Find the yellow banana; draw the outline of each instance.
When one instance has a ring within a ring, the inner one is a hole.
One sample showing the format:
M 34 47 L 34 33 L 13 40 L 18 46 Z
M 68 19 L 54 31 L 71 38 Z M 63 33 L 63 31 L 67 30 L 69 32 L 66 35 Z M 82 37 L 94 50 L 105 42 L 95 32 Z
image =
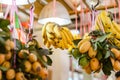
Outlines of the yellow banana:
M 114 21 L 112 21 L 112 23 L 115 29 L 120 33 L 120 25 L 119 25 Z
M 53 34 L 54 34 L 54 30 L 53 30 L 55 25 L 56 24 L 52 22 L 48 22 L 46 26 L 46 29 L 48 33 Z
M 55 41 L 53 39 L 49 38 L 47 38 L 49 43 L 52 45 L 55 45 Z
M 100 30 L 101 29 L 100 25 L 101 27 L 100 22 L 100 16 L 99 14 L 96 18 L 95 23 L 95 28 L 96 30 Z
M 72 45 L 68 45 L 68 52 L 71 52 L 74 47 Z
M 62 29 L 62 33 L 63 31 L 65 38 L 66 36 L 66 42 L 71 45 L 73 44 L 73 43 L 69 35 L 63 27 Z
M 43 42 L 45 46 L 47 42 L 47 38 L 43 38 Z
M 48 40 L 46 43 L 46 47 L 49 48 L 50 48 L 51 44 Z
M 67 39 L 66 38 L 63 31 L 61 29 L 62 40 L 61 40 L 63 43 L 62 48 L 67 49 L 68 47 Z
M 65 33 L 69 34 L 70 40 L 73 40 L 74 39 L 72 34 L 68 28 L 66 27 L 61 27 L 67 32 Z
M 58 39 L 62 39 L 61 32 L 60 34 L 61 27 L 60 27 L 57 25 L 55 25 L 54 30 L 55 35 Z
M 113 41 L 116 46 L 120 48 L 120 40 L 119 40 L 115 38 L 114 37 Z
M 57 44 L 56 42 L 57 48 L 59 48 L 63 50 L 64 48 L 64 44 L 62 40 L 60 40 Z
M 111 32 L 112 34 L 110 35 L 116 38 L 120 39 L 120 33 L 115 30 L 117 29 L 114 28 L 110 19 L 108 16 L 108 13 L 104 11 L 104 12 L 101 13 L 101 19 L 104 26 L 105 32 Z
M 46 44 L 47 40 L 46 29 L 46 25 L 49 23 L 45 24 L 44 24 L 42 28 L 42 34 L 44 46 Z
M 54 39 L 55 43 L 59 43 L 60 40 L 56 38 Z
M 53 39 L 55 38 L 55 35 L 52 33 L 50 33 L 46 32 L 48 38 Z

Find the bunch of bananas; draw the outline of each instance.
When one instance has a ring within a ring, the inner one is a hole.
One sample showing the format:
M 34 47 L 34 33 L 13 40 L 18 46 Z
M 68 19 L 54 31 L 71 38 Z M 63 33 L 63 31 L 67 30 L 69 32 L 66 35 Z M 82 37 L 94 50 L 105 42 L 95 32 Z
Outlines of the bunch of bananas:
M 112 18 L 112 14 L 108 12 L 104 11 L 103 11 L 99 14 L 98 15 L 96 18 L 95 24 L 95 28 L 98 30 L 102 29 L 103 30 L 107 33 L 112 33 L 107 37 L 112 38 L 114 39 L 112 40 L 114 44 L 120 48 L 120 39 L 119 41 L 120 37 L 120 25 L 115 22 Z
M 57 24 L 52 22 L 49 22 L 45 24 L 42 29 L 42 34 L 44 45 L 45 45 L 49 48 L 51 47 L 49 46 L 54 46 L 54 48 L 67 49 L 71 50 L 73 47 L 74 49 L 73 36 L 70 31 L 67 27 L 62 27 Z

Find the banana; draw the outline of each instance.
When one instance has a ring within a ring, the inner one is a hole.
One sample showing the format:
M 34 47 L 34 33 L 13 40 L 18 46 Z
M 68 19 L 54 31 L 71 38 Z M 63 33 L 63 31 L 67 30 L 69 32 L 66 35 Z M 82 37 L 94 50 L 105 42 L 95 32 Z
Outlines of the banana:
M 47 42 L 47 38 L 43 38 L 43 42 L 45 46 Z
M 57 46 L 57 47 L 63 50 L 64 48 L 64 44 L 62 40 L 61 40 L 56 44 Z
M 55 38 L 55 35 L 52 33 L 46 32 L 48 38 L 53 39 Z
M 119 25 L 114 21 L 112 21 L 112 23 L 115 29 L 120 33 L 120 25 Z
M 101 29 L 100 25 L 101 27 L 100 22 L 100 16 L 99 14 L 96 18 L 95 23 L 95 28 L 96 30 L 100 30 Z
M 66 32 L 69 36 L 71 41 L 72 40 L 74 39 L 72 34 L 68 28 L 66 27 L 62 27 Z
M 50 38 L 48 38 L 48 42 L 52 45 L 55 45 L 56 44 L 54 40 Z
M 68 44 L 68 52 L 71 52 L 74 47 L 73 46 Z
M 46 36 L 46 25 L 48 24 L 44 24 L 42 28 L 42 37 L 45 38 Z
M 60 27 L 57 25 L 55 25 L 54 29 L 53 29 L 56 37 L 59 39 L 62 39 L 61 32 L 60 34 L 61 27 Z
M 111 36 L 116 38 L 120 39 L 120 33 L 114 28 L 110 19 L 108 16 L 108 13 L 104 11 L 102 12 L 101 13 L 101 19 L 104 26 L 105 32 L 111 32 L 112 33 Z
M 48 22 L 46 26 L 46 31 L 51 34 L 54 34 L 54 29 L 53 31 L 55 24 L 56 23 L 50 22 Z
M 54 39 L 55 43 L 59 43 L 60 40 L 57 38 Z
M 61 29 L 62 41 L 61 39 L 62 43 L 63 41 L 62 48 L 67 49 L 68 47 L 67 39 L 66 38 L 63 31 Z
M 73 44 L 73 43 L 69 35 L 63 27 L 62 30 L 64 34 L 64 35 L 66 38 L 67 43 L 71 45 Z
M 47 40 L 46 29 L 46 25 L 49 23 L 45 24 L 44 24 L 42 28 L 42 34 L 44 46 L 46 44 Z
M 120 40 L 119 40 L 115 38 L 114 37 L 113 41 L 116 46 L 120 48 Z
M 50 48 L 51 44 L 48 40 L 46 43 L 46 47 L 49 48 Z

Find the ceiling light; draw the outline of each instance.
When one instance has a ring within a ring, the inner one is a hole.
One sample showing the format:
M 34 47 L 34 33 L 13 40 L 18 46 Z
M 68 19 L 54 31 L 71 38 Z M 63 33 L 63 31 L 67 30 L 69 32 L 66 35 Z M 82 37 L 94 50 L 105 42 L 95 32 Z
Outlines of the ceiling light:
M 80 4 L 77 8 L 77 11 L 81 11 L 81 6 Z
M 48 22 L 54 22 L 60 25 L 67 25 L 71 23 L 70 17 L 68 12 L 67 9 L 59 2 L 57 0 L 55 5 L 56 5 L 55 9 L 53 7 L 54 2 L 53 1 L 49 3 L 41 10 L 41 13 L 40 13 L 38 22 L 41 24 L 46 24 Z M 55 10 L 55 16 L 53 14 Z
M 15 0 L 16 1 L 16 5 L 24 5 L 35 2 L 35 0 Z M 13 0 L 0 0 L 0 3 L 10 5 L 12 5 L 12 2 Z

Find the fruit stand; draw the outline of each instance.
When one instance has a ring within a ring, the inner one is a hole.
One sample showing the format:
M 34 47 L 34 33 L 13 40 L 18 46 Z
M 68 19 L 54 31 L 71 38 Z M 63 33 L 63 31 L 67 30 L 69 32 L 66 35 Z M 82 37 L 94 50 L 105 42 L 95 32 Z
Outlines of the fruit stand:
M 34 4 L 35 0 L 29 0 L 23 4 L 21 1 L 17 0 L 10 0 L 10 3 L 2 1 L 0 3 L 8 5 L 4 15 L 0 18 L 0 80 L 49 80 L 48 77 L 48 66 L 52 66 L 52 62 L 53 62 L 50 56 L 51 55 L 55 55 L 52 53 L 54 53 L 53 49 L 58 49 L 62 51 L 67 50 L 69 57 L 70 55 L 71 65 L 73 59 L 77 61 L 78 66 L 82 69 L 81 71 L 75 70 L 73 70 L 73 66 L 72 64 L 70 68 L 72 71 L 72 76 L 74 71 L 79 72 L 77 73 L 83 74 L 82 71 L 88 74 L 89 75 L 93 75 L 97 73 L 104 72 L 102 73 L 106 76 L 110 76 L 112 73 L 112 71 L 116 73 L 116 72 L 120 71 L 120 27 L 119 20 L 117 20 L 118 15 L 119 15 L 119 19 L 120 17 L 120 11 L 119 9 L 119 14 L 113 14 L 112 11 L 108 11 L 108 9 L 113 5 L 109 6 L 105 6 L 101 8 L 99 8 L 99 4 L 103 2 L 100 0 L 96 0 L 90 3 L 89 4 L 89 0 L 82 0 L 78 1 L 78 5 L 76 1 L 77 0 L 73 0 L 73 6 L 74 8 L 72 12 L 69 12 L 69 14 L 73 14 L 77 17 L 74 18 L 74 30 L 79 33 L 77 34 L 72 34 L 70 25 L 68 25 L 71 21 L 68 23 L 64 21 L 64 24 L 62 24 L 61 20 L 65 19 L 63 18 L 61 19 L 57 17 L 60 10 L 57 13 L 57 5 L 58 3 L 60 8 L 61 4 L 58 1 L 54 0 L 50 3 L 45 3 L 53 7 L 53 11 L 47 11 L 50 8 L 43 8 L 46 12 L 47 18 L 42 14 L 46 14 L 41 10 L 40 20 L 39 20 L 35 17 L 34 12 L 36 8 Z M 22 11 L 21 6 L 26 4 L 29 4 L 29 21 L 26 23 L 22 23 L 20 17 L 19 19 L 19 14 L 18 10 Z M 36 35 L 34 35 L 34 21 L 36 18 L 38 22 L 42 23 L 42 19 L 44 23 L 40 26 L 42 26 L 41 29 L 40 28 L 42 40 L 37 41 L 39 40 L 36 39 Z M 120 1 L 116 0 L 113 2 L 115 3 L 112 8 L 116 8 L 117 7 L 120 9 Z M 47 12 L 50 13 L 52 12 L 53 17 L 49 19 Z M 40 42 L 39 41 L 43 42 L 44 46 L 41 46 Z M 77 10 L 79 6 L 81 6 L 80 10 Z M 66 16 L 70 18 L 70 16 L 66 15 L 65 17 L 66 19 Z M 63 10 L 64 13 L 64 7 L 62 10 Z M 45 18 L 45 23 L 44 21 Z M 60 24 L 59 22 L 60 19 Z

